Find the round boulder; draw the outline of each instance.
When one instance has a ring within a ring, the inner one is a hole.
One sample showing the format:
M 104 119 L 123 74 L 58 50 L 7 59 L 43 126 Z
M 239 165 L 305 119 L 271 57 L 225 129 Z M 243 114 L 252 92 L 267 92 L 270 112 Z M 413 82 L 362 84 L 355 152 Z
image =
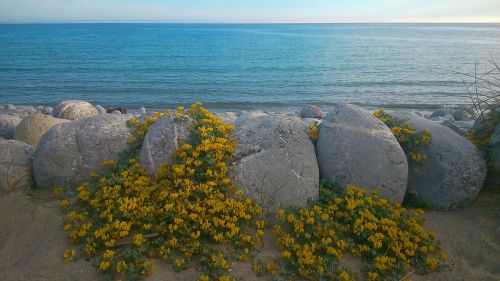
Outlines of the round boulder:
M 317 118 L 321 119 L 323 116 L 324 115 L 320 108 L 318 106 L 310 105 L 306 105 L 301 109 L 301 113 L 300 114 L 302 118 Z
M 262 204 L 265 214 L 275 213 L 278 208 L 289 206 L 301 207 L 306 205 L 308 201 L 316 199 L 319 193 L 319 173 L 314 146 L 309 137 L 309 129 L 305 122 L 296 117 L 291 117 L 283 115 L 266 115 L 247 118 L 237 126 L 233 136 L 237 139 L 236 160 L 232 166 L 231 173 L 235 186 L 246 191 L 247 195 L 252 197 Z
M 99 113 L 99 114 L 103 114 L 107 113 L 105 108 L 100 105 L 96 105 L 95 107 Z
M 68 122 L 68 120 L 56 118 L 39 113 L 35 113 L 24 119 L 17 127 L 14 133 L 13 138 L 28 144 L 36 148 L 40 139 L 45 132 L 51 127 L 57 124 L 64 122 Z
M 441 109 L 436 109 L 431 115 L 430 117 L 432 118 L 439 117 L 446 117 L 448 120 L 451 116 L 452 119 L 455 112 L 455 110 L 450 108 L 439 108 Z
M 127 124 L 127 117 L 120 115 L 103 114 L 95 116 L 82 120 L 61 123 L 50 128 L 41 138 L 35 153 L 33 167 L 35 180 L 38 188 L 52 188 L 56 186 L 72 188 L 80 184 L 88 178 L 90 173 L 95 172 L 101 175 L 104 170 L 100 165 L 101 161 L 112 160 L 118 161 L 121 153 L 127 146 L 127 139 L 130 134 Z
M 215 115 L 225 123 L 228 124 L 234 124 L 236 120 L 238 117 L 236 113 L 234 112 L 225 112 L 221 113 L 216 113 Z
M 32 167 L 33 149 L 30 145 L 14 140 L 4 140 L 0 139 L 0 163 L 0 193 L 21 190 L 27 190 L 32 186 L 33 180 Z
M 174 116 L 169 115 L 160 119 L 153 124 L 145 136 L 140 153 L 140 164 L 145 167 L 147 171 L 150 175 L 154 175 L 159 167 L 164 163 L 172 163 L 172 155 L 182 142 L 188 139 L 190 133 L 189 130 L 188 123 L 185 121 L 176 120 Z
M 244 123 L 253 118 L 263 116 L 267 116 L 268 114 L 262 111 L 258 110 L 256 111 L 245 112 L 245 111 L 238 114 L 238 118 L 235 119 L 234 124 L 235 126 L 239 126 Z
M 16 128 L 22 120 L 22 119 L 16 116 L 4 114 L 0 114 L 0 137 L 6 138 L 7 139 L 11 139 L 13 136 L 16 129 Z
M 57 105 L 53 112 L 54 117 L 66 119 L 71 120 L 84 119 L 89 117 L 94 116 L 99 114 L 99 112 L 94 106 L 87 102 L 82 100 L 64 100 Z
M 406 113 L 393 113 L 395 117 L 410 122 L 415 130 L 427 130 L 431 133 L 432 143 L 421 150 L 427 155 L 427 159 L 417 163 L 410 160 L 408 187 L 408 198 L 416 202 L 426 204 L 432 208 L 440 210 L 450 210 L 465 206 L 475 198 L 483 185 L 486 174 L 486 164 L 479 151 L 472 143 L 449 128 L 412 114 Z
M 342 189 L 348 185 L 353 184 L 368 190 L 376 190 L 383 198 L 400 203 L 404 198 L 407 185 L 408 165 L 405 153 L 388 127 L 369 112 L 357 106 L 349 104 L 340 104 L 325 116 L 319 127 L 319 136 L 316 147 L 319 166 L 321 176 L 335 181 Z

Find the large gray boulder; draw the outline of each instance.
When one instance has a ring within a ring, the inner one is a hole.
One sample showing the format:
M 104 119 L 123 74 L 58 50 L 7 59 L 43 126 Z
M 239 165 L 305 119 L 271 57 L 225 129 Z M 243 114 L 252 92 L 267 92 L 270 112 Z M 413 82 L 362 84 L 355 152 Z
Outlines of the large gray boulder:
M 451 116 L 452 119 L 455 112 L 455 110 L 451 108 L 439 108 L 441 109 L 437 109 L 431 114 L 430 118 L 441 117 L 447 116 L 445 117 Z
M 94 116 L 99 114 L 99 111 L 91 104 L 85 101 L 81 100 L 65 100 L 60 102 L 53 111 L 53 115 L 57 118 L 61 118 L 70 120 L 74 120 L 83 119 Z
M 13 136 L 16 128 L 22 120 L 22 119 L 16 116 L 4 114 L 0 114 L 0 137 L 6 138 L 7 139 L 11 139 Z
M 33 182 L 32 165 L 33 153 L 33 149 L 30 145 L 14 140 L 8 140 L 0 139 L 0 194 L 5 192 L 16 191 L 26 191 L 32 186 Z
M 227 124 L 234 124 L 235 122 L 238 117 L 236 113 L 234 112 L 225 112 L 221 113 L 216 113 L 215 115 L 222 121 Z
M 359 186 L 368 190 L 376 190 L 382 197 L 398 203 L 403 201 L 407 186 L 408 166 L 405 154 L 393 134 L 387 126 L 369 112 L 357 106 L 349 104 L 342 104 L 337 106 L 323 118 L 323 122 L 319 125 L 319 136 L 316 147 L 320 173 L 323 178 L 328 178 L 337 182 L 341 188 L 351 184 Z
M 50 128 L 41 138 L 35 153 L 33 166 L 35 180 L 38 188 L 51 188 L 55 186 L 71 188 L 76 186 L 88 179 L 90 173 L 95 171 L 100 175 L 105 169 L 100 166 L 100 162 L 108 160 L 118 160 L 121 153 L 127 146 L 127 139 L 130 133 L 127 124 L 127 117 L 119 115 L 104 114 L 77 121 L 61 123 Z
M 107 113 L 105 108 L 100 105 L 96 105 L 95 107 L 99 113 L 100 114 L 105 114 Z
M 455 111 L 453 114 L 454 119 L 458 121 L 462 121 L 473 120 L 477 119 L 477 114 L 475 110 L 471 108 L 460 108 L 456 110 Z
M 239 126 L 244 123 L 253 118 L 263 116 L 267 116 L 268 114 L 262 111 L 258 110 L 254 111 L 247 112 L 245 111 L 240 113 L 234 122 L 235 127 L 236 126 Z
M 441 210 L 450 210 L 465 206 L 475 198 L 483 185 L 486 174 L 486 164 L 479 151 L 474 145 L 448 127 L 440 125 L 415 115 L 407 113 L 393 113 L 394 116 L 412 123 L 413 128 L 417 130 L 427 130 L 431 133 L 432 143 L 427 146 L 422 148 L 422 153 L 427 154 L 427 159 L 418 163 L 410 161 L 408 185 L 408 191 L 409 198 L 417 202 L 428 204 L 430 207 Z
M 36 110 L 34 106 L 28 105 L 21 105 L 17 106 L 11 105 L 7 105 L 7 106 L 1 109 L 0 110 L 0 114 L 5 114 L 9 115 L 16 116 L 22 119 L 36 112 Z
M 13 138 L 28 144 L 35 148 L 36 148 L 40 139 L 45 132 L 51 127 L 57 124 L 64 122 L 68 122 L 68 120 L 56 118 L 39 113 L 35 113 L 24 119 L 17 127 L 14 133 Z
M 310 105 L 305 105 L 301 110 L 300 114 L 301 118 L 316 118 L 321 119 L 324 115 L 320 108 L 318 106 Z
M 236 160 L 231 167 L 231 176 L 236 187 L 244 190 L 246 194 L 252 197 L 262 204 L 265 214 L 273 214 L 280 207 L 293 206 L 297 207 L 306 206 L 307 202 L 317 198 L 319 193 L 319 172 L 313 143 L 309 140 L 309 129 L 303 121 L 296 117 L 291 117 L 283 115 L 265 115 L 247 118 L 238 125 L 233 135 L 237 139 Z
M 147 133 L 144 139 L 140 153 L 140 164 L 145 167 L 147 171 L 150 175 L 154 175 L 159 167 L 164 163 L 173 163 L 172 153 L 179 147 L 181 143 L 187 140 L 190 134 L 188 124 L 186 121 L 178 120 L 177 121 L 173 115 L 169 115 L 160 119 L 153 124 Z

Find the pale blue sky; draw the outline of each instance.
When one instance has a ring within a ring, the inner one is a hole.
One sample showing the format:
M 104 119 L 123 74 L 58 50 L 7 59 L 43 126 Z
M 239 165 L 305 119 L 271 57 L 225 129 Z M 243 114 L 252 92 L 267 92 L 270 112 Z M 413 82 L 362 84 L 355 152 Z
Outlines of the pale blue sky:
M 205 22 L 329 22 L 500 22 L 500 0 L 245 0 L 112 0 L 0 0 L 0 22 Z

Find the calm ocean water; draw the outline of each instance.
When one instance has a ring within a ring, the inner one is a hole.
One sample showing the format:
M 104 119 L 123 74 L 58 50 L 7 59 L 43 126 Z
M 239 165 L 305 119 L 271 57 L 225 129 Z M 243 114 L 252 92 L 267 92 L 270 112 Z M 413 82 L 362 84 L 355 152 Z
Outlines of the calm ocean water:
M 52 105 L 63 99 L 83 99 L 106 106 L 117 105 L 156 108 L 201 101 L 213 109 L 227 109 L 292 107 L 310 103 L 326 106 L 338 102 L 355 102 L 371 105 L 390 105 L 421 106 L 468 103 L 461 77 L 452 71 L 473 72 L 475 60 L 484 64 L 488 58 L 500 61 L 500 24 L 293 24 L 271 25 L 147 24 L 58 24 L 54 25 L 0 25 L 0 103 Z

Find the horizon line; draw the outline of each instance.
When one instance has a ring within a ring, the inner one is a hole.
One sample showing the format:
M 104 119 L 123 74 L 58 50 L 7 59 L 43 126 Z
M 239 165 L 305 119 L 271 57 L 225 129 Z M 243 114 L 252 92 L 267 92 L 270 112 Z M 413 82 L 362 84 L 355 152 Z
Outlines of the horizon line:
M 496 22 L 485 21 L 483 22 L 466 22 L 452 21 L 448 22 L 434 21 L 421 21 L 407 22 L 403 21 L 399 22 L 396 21 L 392 22 L 348 22 L 292 22 L 233 22 L 226 21 L 216 22 L 189 22 L 150 21 L 53 21 L 55 22 L 47 21 L 10 21 L 2 22 L 0 19 L 0 24 L 235 24 L 233 25 L 242 24 L 311 24 L 500 24 L 500 21 Z

